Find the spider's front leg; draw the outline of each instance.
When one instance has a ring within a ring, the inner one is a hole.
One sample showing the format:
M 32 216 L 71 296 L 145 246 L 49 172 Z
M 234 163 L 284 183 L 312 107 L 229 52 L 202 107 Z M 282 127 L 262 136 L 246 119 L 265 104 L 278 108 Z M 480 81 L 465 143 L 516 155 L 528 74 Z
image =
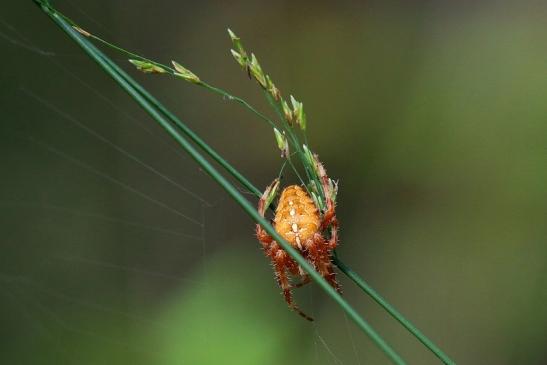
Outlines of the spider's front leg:
M 325 230 L 329 225 L 337 225 L 337 219 L 335 213 L 335 205 L 331 198 L 326 198 L 327 208 L 328 209 L 324 212 L 323 217 L 321 224 L 321 230 Z
M 269 207 L 277 194 L 277 191 L 279 187 L 280 181 L 277 177 L 266 189 L 259 200 L 258 205 L 258 210 L 259 214 L 263 217 L 265 216 L 265 212 Z
M 257 238 L 262 245 L 262 246 L 265 251 L 269 249 L 272 243 L 275 242 L 271 236 L 258 224 L 256 224 L 256 234 Z
M 335 203 L 333 200 L 336 195 L 337 188 L 337 184 L 329 179 L 323 166 L 316 155 L 314 155 L 315 159 L 316 166 L 324 195 L 325 195 L 326 210 L 323 214 L 323 217 L 320 228 L 320 231 L 324 231 L 328 227 L 331 225 L 337 227 L 337 220 L 335 214 Z
M 275 197 L 279 186 L 279 179 L 275 179 L 266 189 L 263 194 L 259 200 L 257 209 L 259 214 L 264 218 L 265 216 L 265 212 L 268 208 Z M 270 246 L 273 241 L 273 239 L 263 228 L 260 224 L 256 224 L 256 236 L 266 251 Z
M 336 277 L 331 260 L 332 251 L 338 246 L 338 222 L 334 210 L 334 202 L 329 198 L 327 198 L 327 211 L 325 212 L 321 226 L 325 229 L 330 226 L 330 237 L 327 241 L 320 235 L 314 237 L 314 240 L 322 252 L 322 263 L 324 267 L 321 273 L 322 275 L 337 292 L 342 294 L 340 284 L 336 281 Z

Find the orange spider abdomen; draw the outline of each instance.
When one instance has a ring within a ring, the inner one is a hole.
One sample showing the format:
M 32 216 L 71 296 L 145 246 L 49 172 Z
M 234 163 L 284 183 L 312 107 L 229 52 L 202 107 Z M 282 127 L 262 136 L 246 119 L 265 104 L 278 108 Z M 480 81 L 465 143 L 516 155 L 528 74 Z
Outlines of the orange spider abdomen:
M 301 186 L 293 185 L 285 188 L 282 193 L 278 203 L 274 220 L 274 228 L 282 237 L 294 247 L 302 250 L 302 245 L 318 231 L 320 226 L 320 218 L 319 213 L 313 201 L 305 190 Z

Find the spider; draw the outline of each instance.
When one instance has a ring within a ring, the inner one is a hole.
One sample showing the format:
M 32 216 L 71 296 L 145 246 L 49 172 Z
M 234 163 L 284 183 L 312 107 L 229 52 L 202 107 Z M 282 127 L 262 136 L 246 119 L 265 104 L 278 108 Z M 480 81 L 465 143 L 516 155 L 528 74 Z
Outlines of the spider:
M 338 244 L 338 224 L 335 214 L 335 205 L 333 198 L 336 187 L 328 177 L 322 165 L 317 162 L 319 176 L 326 198 L 326 206 L 323 212 L 314 202 L 306 190 L 300 186 L 296 185 L 287 186 L 282 192 L 275 213 L 273 224 L 276 231 L 312 265 L 334 289 L 341 293 L 340 286 L 337 282 L 331 261 L 332 252 Z M 293 302 L 291 289 L 300 287 L 310 282 L 309 276 L 279 245 L 258 223 L 256 229 L 256 235 L 262 246 L 267 257 L 271 259 L 277 282 L 282 289 L 285 300 L 290 308 L 308 320 L 313 321 L 311 317 L 302 312 L 297 305 Z M 279 186 L 279 179 L 275 179 L 273 183 L 267 187 L 258 204 L 258 212 L 263 217 Z M 301 278 L 300 283 L 292 285 L 289 275 Z M 330 238 L 325 238 L 322 233 L 326 231 L 330 227 Z

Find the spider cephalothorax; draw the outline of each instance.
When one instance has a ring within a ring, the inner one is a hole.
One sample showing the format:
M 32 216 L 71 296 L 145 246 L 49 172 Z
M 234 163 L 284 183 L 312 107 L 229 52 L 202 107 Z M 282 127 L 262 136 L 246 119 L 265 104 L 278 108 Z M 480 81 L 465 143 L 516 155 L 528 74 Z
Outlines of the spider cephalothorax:
M 294 185 L 286 187 L 282 192 L 275 213 L 273 224 L 276 231 L 294 248 L 300 252 L 313 267 L 340 293 L 340 287 L 336 279 L 331 260 L 332 252 L 337 245 L 337 224 L 332 197 L 333 186 L 321 167 L 323 174 L 320 178 L 325 196 L 326 205 L 323 212 L 305 189 L 300 186 Z M 278 284 L 282 288 L 285 299 L 289 307 L 308 320 L 313 319 L 304 313 L 293 303 L 291 288 L 302 286 L 310 281 L 308 276 L 300 266 L 278 244 L 258 223 L 256 229 L 256 234 L 264 249 L 265 253 L 272 261 Z M 258 211 L 263 216 L 279 185 L 279 181 L 277 178 L 265 191 L 258 205 Z M 290 275 L 301 278 L 299 283 L 293 285 L 290 280 Z M 323 232 L 327 233 L 328 238 L 323 237 Z

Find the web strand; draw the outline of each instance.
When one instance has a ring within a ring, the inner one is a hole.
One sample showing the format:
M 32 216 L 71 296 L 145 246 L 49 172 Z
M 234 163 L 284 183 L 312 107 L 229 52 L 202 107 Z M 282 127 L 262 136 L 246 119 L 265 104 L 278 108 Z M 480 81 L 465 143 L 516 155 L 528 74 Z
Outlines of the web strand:
M 65 159 L 69 162 L 86 170 L 121 188 L 138 196 L 188 221 L 196 225 L 201 226 L 201 222 L 183 213 L 172 207 L 125 183 L 71 156 L 33 137 L 31 135 L 28 139 L 50 152 Z
M 193 198 L 207 205 L 211 204 L 205 200 L 168 176 L 160 172 L 155 168 L 146 163 L 132 154 L 93 130 L 61 110 L 49 102 L 30 91 L 28 89 L 22 88 L 22 92 L 34 99 L 44 106 L 58 114 L 68 121 L 80 128 L 97 139 L 115 150 L 125 157 L 136 163 L 151 172 L 178 189 Z

